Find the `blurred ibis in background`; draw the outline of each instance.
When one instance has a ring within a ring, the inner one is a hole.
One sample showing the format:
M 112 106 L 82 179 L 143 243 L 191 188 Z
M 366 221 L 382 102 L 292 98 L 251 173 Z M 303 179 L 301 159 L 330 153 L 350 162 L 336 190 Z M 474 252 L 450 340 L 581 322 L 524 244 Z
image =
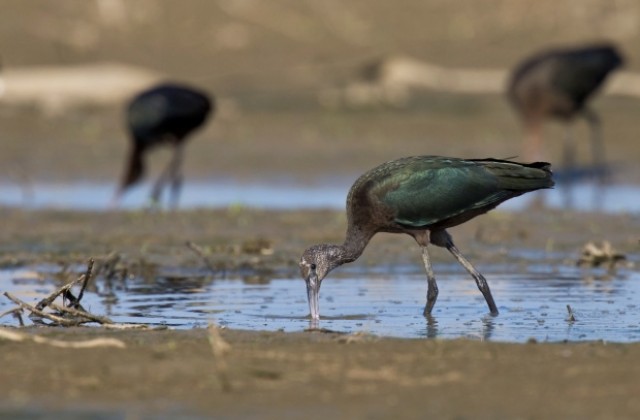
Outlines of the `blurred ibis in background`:
M 521 117 L 525 128 L 525 134 L 523 158 L 527 160 L 541 160 L 541 131 L 544 120 L 553 118 L 569 124 L 576 116 L 583 116 L 590 126 L 591 152 L 595 171 L 605 171 L 604 147 L 602 143 L 599 116 L 588 106 L 588 102 L 610 73 L 623 65 L 624 59 L 615 46 L 608 44 L 595 44 L 576 48 L 554 49 L 538 53 L 522 61 L 512 73 L 508 88 L 508 98 Z M 568 127 L 563 149 L 563 167 L 574 167 L 575 151 L 570 125 Z
M 215 107 L 212 97 L 199 89 L 175 83 L 166 83 L 151 88 L 140 93 L 131 100 L 126 111 L 126 121 L 131 139 L 131 146 L 123 178 L 114 198 L 114 203 L 118 202 L 122 194 L 131 186 L 141 179 L 145 171 L 144 159 L 147 152 L 154 147 L 164 144 L 173 147 L 173 155 L 168 165 L 159 177 L 154 186 L 151 195 L 152 204 L 158 204 L 165 184 L 171 183 L 171 207 L 177 206 L 182 180 L 182 170 L 183 150 L 187 138 L 193 131 L 202 126 Z
M 430 315 L 438 295 L 438 289 L 431 265 L 428 244 L 446 248 L 471 275 L 482 293 L 492 314 L 497 314 L 498 310 L 485 279 L 459 251 L 446 229 L 463 223 L 494 208 L 504 201 L 528 192 L 554 186 L 549 163 L 541 162 L 527 164 L 495 159 L 463 159 L 433 156 L 415 156 L 387 162 L 367 172 L 355 181 L 348 194 L 347 203 L 347 225 L 346 239 L 342 245 L 319 244 L 313 246 L 304 251 L 299 264 L 302 276 L 306 282 L 309 305 L 312 322 L 319 320 L 319 291 L 322 281 L 330 271 L 343 264 L 354 261 L 361 255 L 371 238 L 378 232 L 403 233 L 412 236 L 421 248 L 428 283 L 427 302 L 424 311 L 425 316 Z

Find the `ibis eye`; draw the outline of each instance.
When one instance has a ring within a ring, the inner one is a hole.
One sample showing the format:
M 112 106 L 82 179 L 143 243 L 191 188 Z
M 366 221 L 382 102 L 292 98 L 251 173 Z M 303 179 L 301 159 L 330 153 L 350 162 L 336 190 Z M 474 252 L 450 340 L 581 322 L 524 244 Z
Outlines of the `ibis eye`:
M 312 263 L 310 266 L 311 270 L 316 270 L 316 264 Z

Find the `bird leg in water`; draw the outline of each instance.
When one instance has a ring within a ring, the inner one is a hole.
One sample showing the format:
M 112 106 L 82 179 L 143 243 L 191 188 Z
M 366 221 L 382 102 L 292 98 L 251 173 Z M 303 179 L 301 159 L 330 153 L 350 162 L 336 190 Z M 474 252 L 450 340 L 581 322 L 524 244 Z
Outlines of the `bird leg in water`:
M 443 230 L 431 232 L 431 243 L 438 246 L 445 247 L 471 275 L 474 279 L 479 289 L 483 295 L 488 305 L 492 315 L 496 315 L 499 313 L 491 293 L 488 283 L 484 277 L 461 253 L 454 244 L 450 235 L 446 231 Z
M 179 196 L 181 189 L 183 181 L 182 168 L 182 163 L 184 154 L 183 151 L 183 144 L 181 143 L 176 146 L 173 159 L 171 164 L 172 166 L 171 198 L 171 208 L 176 209 L 178 205 Z
M 438 296 L 439 292 L 434 273 L 433 272 L 427 247 L 428 246 L 422 246 L 422 256 L 425 268 L 427 275 L 428 285 L 427 298 L 427 302 L 423 314 L 426 316 L 430 315 L 435 304 Z
M 422 257 L 426 272 L 428 281 L 427 302 L 423 313 L 426 317 L 431 313 L 437 299 L 439 291 L 433 271 L 427 246 L 429 243 L 429 231 L 422 232 L 424 233 L 414 235 L 415 239 L 421 247 L 422 251 Z
M 471 275 L 474 279 L 479 289 L 485 298 L 490 310 L 491 314 L 497 315 L 499 312 L 493 298 L 487 282 L 483 275 L 478 271 L 474 267 L 460 252 L 452 242 L 447 248 L 454 256 L 465 268 Z
M 166 167 L 158 178 L 153 188 L 151 195 L 151 201 L 153 206 L 159 204 L 162 191 L 168 180 L 171 180 L 172 186 L 172 195 L 171 199 L 173 203 L 177 202 L 176 191 L 176 187 L 179 191 L 181 181 L 176 182 L 176 177 L 179 172 L 182 160 L 182 146 L 178 144 L 174 147 L 174 151 L 171 159 Z
M 152 207 L 158 206 L 160 202 L 160 199 L 162 191 L 166 182 L 168 175 L 169 166 L 168 165 L 158 178 L 152 190 L 150 197 L 150 202 Z

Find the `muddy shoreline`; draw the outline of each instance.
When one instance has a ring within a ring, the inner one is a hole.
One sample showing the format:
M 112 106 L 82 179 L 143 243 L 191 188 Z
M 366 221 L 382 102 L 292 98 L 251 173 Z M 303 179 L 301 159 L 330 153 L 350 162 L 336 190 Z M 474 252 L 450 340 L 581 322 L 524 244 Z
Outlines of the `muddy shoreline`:
M 191 413 L 196 416 L 225 416 L 246 418 L 321 417 L 384 418 L 392 415 L 407 418 L 494 418 L 498 417 L 631 418 L 640 412 L 635 396 L 640 356 L 639 344 L 583 343 L 539 343 L 517 344 L 483 342 L 471 340 L 391 339 L 359 334 L 257 332 L 221 330 L 222 337 L 232 349 L 224 356 L 232 391 L 223 392 L 217 372 L 217 364 L 205 329 L 152 331 L 107 331 L 100 328 L 30 328 L 22 332 L 71 342 L 104 336 L 124 341 L 126 348 L 61 349 L 29 341 L 15 342 L 0 340 L 4 380 L 0 384 L 0 395 L 4 395 L 0 412 L 19 413 L 36 404 L 40 412 L 69 414 L 69 410 L 88 410 L 114 416 L 128 411 L 151 417 L 160 413 Z M 103 258 L 113 252 L 121 253 L 124 261 L 147 260 L 178 267 L 197 267 L 203 264 L 185 245 L 186 239 L 207 247 L 211 261 L 230 270 L 270 270 L 293 277 L 297 276 L 297 258 L 304 247 L 315 242 L 340 242 L 346 222 L 340 211 L 275 211 L 235 209 L 149 213 L 145 212 L 113 212 L 29 211 L 1 209 L 4 227 L 0 235 L 0 263 L 4 268 L 45 263 L 82 265 L 90 257 Z M 510 248 L 557 251 L 576 256 L 586 240 L 607 240 L 636 263 L 640 220 L 637 216 L 533 210 L 508 214 L 497 210 L 451 230 L 460 248 L 468 251 L 469 257 L 484 263 L 514 258 L 526 268 L 526 257 L 510 255 Z M 419 255 L 410 238 L 397 235 L 378 235 L 358 262 L 364 271 L 380 262 L 419 265 Z M 548 264 L 572 264 L 576 261 L 558 260 L 549 253 Z M 433 252 L 436 262 L 450 259 L 444 252 Z
M 313 243 L 342 243 L 346 227 L 346 217 L 342 210 L 263 210 L 232 206 L 226 209 L 209 209 L 182 211 L 110 211 L 25 210 L 0 207 L 4 227 L 0 232 L 0 266 L 26 265 L 30 263 L 63 261 L 84 264 L 89 257 L 99 258 L 114 252 L 130 258 L 162 258 L 166 264 L 196 265 L 202 262 L 184 245 L 190 241 L 206 247 L 210 259 L 235 266 L 248 258 L 274 269 L 297 269 L 299 254 Z M 503 259 L 510 248 L 516 247 L 535 250 L 571 252 L 577 258 L 585 242 L 607 240 L 633 260 L 638 248 L 639 215 L 551 210 L 541 206 L 507 213 L 498 209 L 449 230 L 459 247 L 464 248 L 469 256 L 493 261 Z M 406 235 L 377 234 L 356 264 L 375 264 L 382 257 L 390 263 L 407 263 L 416 259 L 415 243 Z M 450 258 L 445 252 L 434 252 L 435 262 Z
M 222 330 L 221 337 L 231 348 L 222 358 L 214 358 L 206 330 L 178 331 L 112 332 L 89 328 L 51 329 L 29 329 L 28 333 L 70 341 L 109 337 L 123 341 L 127 348 L 60 349 L 42 344 L 1 342 L 4 379 L 0 385 L 5 413 L 30 408 L 45 414 L 92 410 L 118 418 L 124 411 L 151 417 L 160 413 L 179 413 L 205 417 L 280 418 L 287 416 L 313 418 L 332 416 L 355 418 L 384 418 L 392 415 L 404 418 L 515 418 L 634 418 L 640 411 L 635 386 L 640 364 L 640 346 L 601 343 L 561 344 L 532 343 L 520 345 L 479 342 L 464 340 L 394 340 L 363 336 L 346 336 L 316 332 L 287 334 Z M 229 388 L 223 390 L 217 365 L 223 361 L 227 367 L 225 373 Z

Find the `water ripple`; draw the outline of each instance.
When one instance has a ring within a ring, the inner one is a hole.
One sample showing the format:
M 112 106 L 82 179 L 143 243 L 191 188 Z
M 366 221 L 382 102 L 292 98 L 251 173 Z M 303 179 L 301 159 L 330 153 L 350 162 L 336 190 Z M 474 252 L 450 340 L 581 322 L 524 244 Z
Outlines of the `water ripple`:
M 404 273 L 336 273 L 323 282 L 320 301 L 322 318 L 320 327 L 343 332 L 366 332 L 382 336 L 413 338 L 427 337 L 458 338 L 512 342 L 524 342 L 530 339 L 541 341 L 561 341 L 602 340 L 614 342 L 640 342 L 640 273 L 624 269 L 614 276 L 592 273 L 569 266 L 550 272 L 534 265 L 528 273 L 504 274 L 507 270 L 498 266 L 491 267 L 494 273 L 485 273 L 501 313 L 496 318 L 489 315 L 483 298 L 468 274 L 436 269 L 444 274 L 437 277 L 441 294 L 430 318 L 422 315 L 426 291 L 425 275 L 408 271 Z M 83 303 L 93 312 L 106 315 L 118 322 L 139 322 L 185 328 L 205 325 L 212 320 L 235 329 L 299 331 L 309 327 L 308 312 L 304 283 L 298 279 L 274 278 L 264 284 L 246 284 L 240 279 L 214 280 L 205 276 L 173 279 L 169 282 L 159 277 L 152 284 L 140 278 L 130 278 L 125 286 L 106 290 L 110 286 L 99 278 L 96 291 L 86 293 Z M 31 268 L 0 270 L 0 289 L 10 292 L 29 302 L 35 302 L 55 289 L 51 268 L 39 271 Z M 0 301 L 0 312 L 7 310 L 12 304 L 6 299 Z M 569 321 L 567 305 L 571 305 L 576 321 Z M 0 320 L 4 325 L 12 325 L 16 322 L 8 316 Z

